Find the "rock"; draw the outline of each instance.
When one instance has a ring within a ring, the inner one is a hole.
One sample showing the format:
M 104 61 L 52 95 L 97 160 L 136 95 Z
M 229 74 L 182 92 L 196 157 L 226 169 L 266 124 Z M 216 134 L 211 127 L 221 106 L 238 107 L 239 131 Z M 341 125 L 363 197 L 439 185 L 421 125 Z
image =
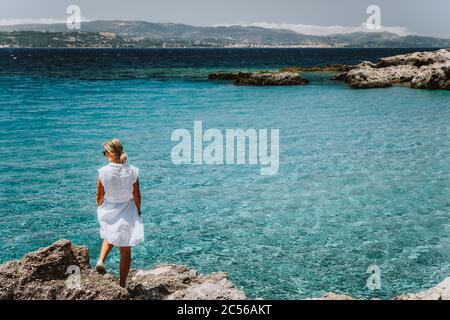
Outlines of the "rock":
M 428 290 L 413 294 L 407 294 L 396 297 L 395 300 L 450 300 L 450 277 L 445 279 L 445 280 L 434 287 Z
M 303 78 L 296 72 L 288 72 L 266 71 L 258 71 L 254 72 L 243 72 L 221 73 L 215 73 L 209 74 L 208 78 L 211 80 L 234 80 L 234 84 L 240 86 L 279 86 L 302 85 L 309 83 L 309 81 Z
M 444 63 L 437 63 L 430 65 L 422 66 L 418 72 L 414 77 L 411 82 L 410 86 L 413 88 L 424 89 L 441 89 L 450 90 L 450 60 Z
M 337 75 L 332 78 L 334 80 L 343 80 L 349 84 L 351 88 L 359 89 L 364 88 L 380 88 L 389 87 L 394 84 L 405 83 L 410 83 L 410 87 L 414 88 L 431 89 L 450 89 L 450 74 L 449 70 L 450 54 L 449 50 L 440 50 L 432 52 L 421 52 L 384 58 L 376 64 L 366 61 L 361 63 L 351 70 Z
M 417 73 L 419 68 L 407 65 L 403 65 L 401 66 L 383 68 L 375 68 L 368 66 L 359 67 L 348 72 L 345 77 L 345 81 L 349 84 L 351 88 L 374 88 L 389 87 L 396 83 L 410 82 Z
M 331 76 L 331 80 L 341 81 L 345 81 L 346 75 L 347 77 L 348 72 L 342 72 L 337 74 L 332 77 Z
M 208 75 L 208 79 L 213 80 L 236 80 L 236 79 L 240 72 L 227 72 L 223 73 L 211 73 Z
M 373 63 L 369 61 L 364 61 L 362 62 L 353 68 L 353 69 L 358 68 L 362 68 L 366 67 L 371 68 L 376 68 L 376 64 Z
M 235 288 L 233 284 L 229 281 L 227 273 L 215 273 L 207 275 L 198 275 L 196 271 L 191 270 L 184 266 L 174 265 L 158 265 L 155 269 L 147 271 L 138 270 L 132 273 L 128 285 L 128 289 L 133 299 L 157 299 L 180 300 L 241 300 L 246 299 L 245 294 Z
M 450 276 L 434 287 L 430 289 L 418 293 L 410 294 L 406 294 L 395 297 L 393 300 L 450 300 Z M 355 300 L 350 296 L 339 294 L 332 293 L 328 293 L 319 298 L 311 299 L 312 300 Z
M 366 67 L 375 68 L 376 66 L 375 64 L 369 61 L 365 61 L 355 66 L 348 66 L 348 70 L 344 70 L 344 72 L 341 72 L 331 77 L 331 80 L 345 81 L 346 78 L 349 72 L 350 71 L 356 68 L 362 68 Z
M 19 260 L 6 262 L 0 266 L 0 300 L 22 299 L 29 300 L 35 299 L 50 300 L 146 300 L 150 299 L 173 300 L 241 300 L 246 299 L 245 294 L 236 288 L 225 273 L 218 272 L 205 275 L 201 275 L 185 266 L 177 265 L 162 264 L 150 270 L 134 270 L 130 273 L 127 290 L 122 288 L 118 285 L 118 281 L 112 274 L 101 275 L 90 269 L 89 254 L 87 248 L 74 246 L 67 240 L 60 240 L 50 246 L 28 254 Z M 394 300 L 450 300 L 450 277 L 431 289 L 417 293 L 400 295 Z M 310 300 L 354 300 L 351 296 L 342 294 L 328 293 L 319 298 L 315 298 Z M 71 275 L 70 271 L 74 266 L 80 269 L 80 287 L 69 285 L 76 283 L 77 274 Z
M 383 58 L 377 63 L 377 68 L 385 68 L 390 66 L 409 65 L 419 67 L 426 65 L 430 65 L 436 63 L 441 63 L 450 60 L 450 51 L 445 49 L 431 52 L 418 52 L 407 54 L 394 56 Z
M 118 286 L 113 278 L 104 278 L 90 270 L 89 261 L 89 254 L 87 249 L 83 247 L 73 247 L 69 241 L 65 240 L 60 240 L 50 246 L 28 254 L 24 256 L 21 260 L 8 262 L 0 266 L 0 299 L 109 299 L 124 299 L 128 296 L 127 291 Z M 70 289 L 66 281 L 69 276 L 68 270 L 70 266 L 78 267 L 81 273 L 81 289 Z
M 170 296 L 170 299 L 180 300 L 178 299 L 189 300 L 243 300 L 247 298 L 242 291 L 237 290 L 234 285 L 230 282 L 226 273 L 219 272 L 206 275 L 202 275 L 188 287 L 182 290 L 176 292 Z
M 281 68 L 279 72 L 297 72 L 295 73 L 304 72 L 347 72 L 354 68 L 354 66 L 342 64 L 326 64 L 328 65 L 320 66 L 298 66 Z
M 103 276 L 90 269 L 89 254 L 87 248 L 74 246 L 67 240 L 60 240 L 50 246 L 28 254 L 21 259 L 0 265 L 0 300 L 15 299 L 72 300 L 72 299 L 87 300 L 99 299 L 104 300 L 153 299 L 246 299 L 245 294 L 239 290 L 228 280 L 228 276 L 223 273 L 215 273 L 208 275 L 200 275 L 184 266 L 168 265 L 162 265 L 152 270 L 135 270 L 130 273 L 127 290 L 120 287 L 116 278 L 108 274 Z M 80 270 L 78 278 L 76 270 Z
M 309 81 L 300 76 L 300 74 L 293 72 L 271 72 L 268 71 L 264 72 L 239 73 L 235 81 L 235 85 L 242 86 L 283 86 L 300 85 L 304 85 L 309 83 Z

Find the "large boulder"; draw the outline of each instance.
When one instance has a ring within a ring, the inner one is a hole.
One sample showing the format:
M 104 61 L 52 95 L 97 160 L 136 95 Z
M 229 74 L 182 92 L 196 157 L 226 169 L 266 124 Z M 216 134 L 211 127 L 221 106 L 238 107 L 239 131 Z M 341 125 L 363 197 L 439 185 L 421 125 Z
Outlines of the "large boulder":
M 50 246 L 28 254 L 20 260 L 8 262 L 0 266 L 0 299 L 95 299 L 126 299 L 128 295 L 127 291 L 121 288 L 111 276 L 103 277 L 89 269 L 89 253 L 87 248 L 72 246 L 69 240 L 60 240 Z M 81 287 L 71 286 L 71 280 L 75 281 L 78 273 Z
M 215 273 L 208 275 L 200 275 L 184 266 L 168 265 L 162 265 L 150 271 L 136 270 L 131 272 L 127 289 L 121 288 L 116 277 L 109 274 L 101 275 L 90 269 L 89 254 L 87 249 L 83 247 L 73 246 L 69 240 L 60 240 L 50 246 L 28 254 L 21 259 L 0 265 L 0 300 L 12 299 L 67 300 L 77 299 L 82 300 L 90 300 L 99 299 L 103 300 L 152 299 L 246 299 L 245 294 L 232 284 L 225 273 Z

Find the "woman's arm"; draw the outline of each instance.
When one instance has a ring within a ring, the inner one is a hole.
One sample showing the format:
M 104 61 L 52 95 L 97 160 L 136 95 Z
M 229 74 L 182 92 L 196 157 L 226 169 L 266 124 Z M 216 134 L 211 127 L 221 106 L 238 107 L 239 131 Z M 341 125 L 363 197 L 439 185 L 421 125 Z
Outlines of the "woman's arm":
M 133 193 L 134 199 L 138 212 L 139 216 L 141 216 L 141 197 L 140 192 L 139 179 L 137 179 L 135 183 L 133 185 Z
M 102 202 L 103 204 L 104 196 L 104 188 L 100 180 L 100 178 L 98 178 L 97 187 L 96 199 L 98 206 L 101 206 Z

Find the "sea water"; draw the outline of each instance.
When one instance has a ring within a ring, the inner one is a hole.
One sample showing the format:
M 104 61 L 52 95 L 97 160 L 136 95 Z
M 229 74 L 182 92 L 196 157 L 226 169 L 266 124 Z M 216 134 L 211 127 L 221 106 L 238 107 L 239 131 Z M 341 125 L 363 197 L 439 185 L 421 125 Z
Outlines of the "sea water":
M 88 247 L 94 261 L 100 246 L 95 200 L 97 169 L 105 164 L 101 143 L 112 137 L 122 138 L 131 163 L 139 167 L 146 241 L 133 250 L 133 268 L 149 268 L 159 263 L 185 264 L 202 272 L 225 271 L 236 285 L 253 298 L 295 299 L 318 296 L 331 291 L 362 297 L 387 298 L 432 287 L 450 274 L 450 92 L 414 90 L 407 87 L 352 91 L 344 83 L 330 81 L 330 74 L 309 74 L 310 85 L 290 87 L 237 87 L 228 82 L 206 80 L 209 72 L 223 70 L 272 69 L 284 66 L 358 62 L 415 50 L 371 49 L 189 50 L 0 50 L 0 262 L 19 258 L 28 252 L 63 238 Z M 204 128 L 280 129 L 279 172 L 273 176 L 260 176 L 258 166 L 242 165 L 203 166 L 173 164 L 171 160 L 171 133 L 178 128 L 193 129 L 194 120 L 201 120 Z M 381 283 L 379 291 L 367 287 L 368 267 L 379 266 Z M 115 250 L 108 261 L 108 270 L 118 273 L 119 257 Z

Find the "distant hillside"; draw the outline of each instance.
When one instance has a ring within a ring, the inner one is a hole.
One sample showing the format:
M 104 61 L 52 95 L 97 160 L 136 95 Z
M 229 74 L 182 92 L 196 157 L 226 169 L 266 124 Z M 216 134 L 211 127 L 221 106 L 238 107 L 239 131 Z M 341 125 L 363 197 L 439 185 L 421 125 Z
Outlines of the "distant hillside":
M 93 21 L 82 23 L 79 32 L 72 32 L 66 28 L 66 24 L 32 24 L 8 26 L 0 26 L 0 46 L 23 46 L 39 47 L 45 43 L 47 47 L 64 46 L 83 46 L 83 43 L 90 46 L 108 46 L 114 37 L 114 46 L 149 47 L 167 46 L 171 47 L 190 46 L 222 47 L 233 46 L 306 46 L 317 47 L 450 47 L 450 39 L 441 39 L 429 37 L 417 36 L 402 37 L 392 33 L 384 32 L 363 32 L 347 34 L 339 34 L 327 36 L 314 36 L 301 34 L 290 30 L 280 29 L 268 29 L 260 27 L 226 26 L 218 27 L 201 27 L 182 24 L 168 23 L 153 23 L 142 21 Z M 107 37 L 100 36 L 99 33 L 108 33 Z M 81 41 L 73 41 L 74 34 Z M 50 39 L 55 37 L 59 39 L 54 43 Z M 7 41 L 8 35 L 15 38 Z M 96 43 L 95 38 L 99 38 L 100 43 Z M 72 36 L 72 42 L 67 40 Z M 35 42 L 31 37 L 36 37 Z

